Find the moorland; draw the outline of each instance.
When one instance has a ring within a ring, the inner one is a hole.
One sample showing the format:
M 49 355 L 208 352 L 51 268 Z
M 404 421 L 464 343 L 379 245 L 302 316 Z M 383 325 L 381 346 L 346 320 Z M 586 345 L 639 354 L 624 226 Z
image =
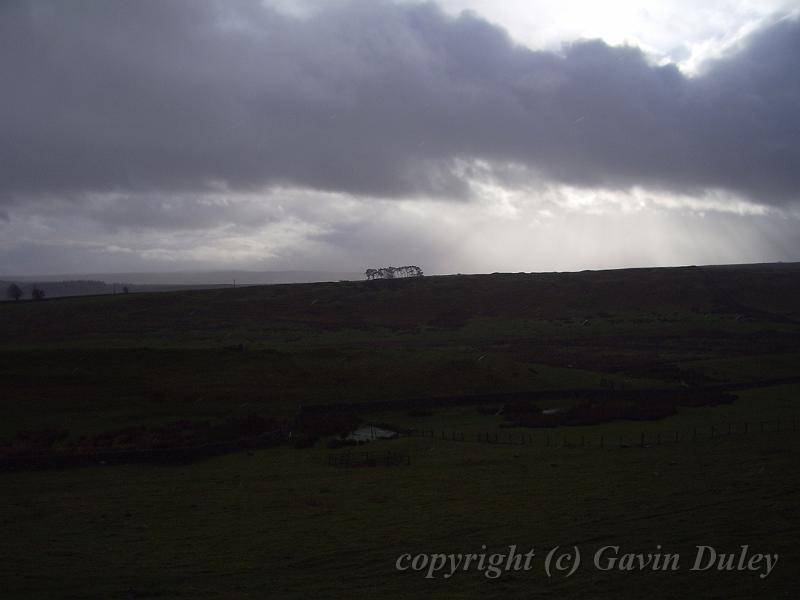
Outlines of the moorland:
M 800 391 L 800 264 L 769 264 L 547 273 L 501 273 L 76 297 L 0 303 L 0 474 L 4 506 L 0 520 L 0 579 L 3 598 L 464 598 L 607 597 L 712 598 L 788 598 L 794 595 L 798 554 L 797 398 Z M 689 555 L 699 543 L 735 550 L 745 545 L 781 555 L 781 562 L 766 580 L 747 572 L 607 573 L 586 567 L 570 578 L 547 578 L 542 572 L 510 573 L 493 580 L 473 571 L 444 580 L 394 569 L 399 554 L 505 548 L 512 544 L 531 547 L 618 545 L 636 553 L 660 546 Z M 403 464 L 361 463 L 349 469 L 330 465 L 331 454 L 392 452 L 407 458 Z M 364 423 L 397 430 L 399 437 L 352 446 L 343 435 Z

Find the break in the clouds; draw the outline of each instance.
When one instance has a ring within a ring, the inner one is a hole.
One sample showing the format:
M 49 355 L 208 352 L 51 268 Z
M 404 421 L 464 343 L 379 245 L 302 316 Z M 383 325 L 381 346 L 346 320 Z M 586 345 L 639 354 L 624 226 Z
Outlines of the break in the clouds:
M 238 0 L 106 1 L 6 0 L 0 4 L 0 200 L 0 268 L 5 271 L 47 270 L 44 258 L 31 261 L 41 248 L 62 248 L 78 257 L 97 250 L 147 260 L 217 264 L 260 255 L 297 268 L 304 259 L 318 266 L 336 256 L 350 262 L 357 239 L 360 253 L 391 262 L 402 248 L 424 248 L 446 270 L 456 255 L 480 270 L 500 240 L 523 239 L 529 225 L 559 222 L 575 231 L 616 193 L 616 206 L 637 203 L 641 221 L 667 211 L 674 227 L 676 210 L 721 211 L 749 218 L 794 219 L 800 192 L 800 24 L 796 16 L 763 17 L 711 59 L 684 71 L 662 54 L 596 39 L 567 42 L 558 49 L 533 49 L 478 14 L 447 12 L 434 3 L 375 1 L 309 2 L 310 10 L 287 10 L 290 4 Z M 472 257 L 446 243 L 448 235 L 463 242 L 469 223 L 487 225 L 486 217 L 497 221 L 493 234 Z M 746 258 L 788 258 L 798 249 L 792 235 L 789 249 L 772 246 Z M 580 251 L 596 258 L 603 244 L 600 232 Z M 675 260 L 708 255 L 699 251 L 676 255 Z M 621 264 L 612 254 L 605 264 Z
M 796 201 L 800 190 L 800 22 L 786 18 L 752 35 L 739 51 L 708 66 L 698 77 L 687 78 L 673 65 L 656 66 L 638 47 L 612 47 L 601 41 L 577 41 L 557 52 L 533 51 L 514 43 L 505 31 L 474 14 L 449 17 L 434 4 L 396 4 L 378 1 L 337 3 L 299 18 L 250 1 L 72 2 L 6 1 L 0 9 L 0 70 L 2 78 L 0 189 L 6 198 L 29 195 L 122 191 L 197 192 L 211 189 L 250 190 L 279 184 L 384 197 L 430 196 L 467 197 L 476 162 L 501 175 L 508 164 L 525 167 L 531 178 L 580 186 L 625 188 L 636 185 L 682 191 L 722 188 L 764 204 Z

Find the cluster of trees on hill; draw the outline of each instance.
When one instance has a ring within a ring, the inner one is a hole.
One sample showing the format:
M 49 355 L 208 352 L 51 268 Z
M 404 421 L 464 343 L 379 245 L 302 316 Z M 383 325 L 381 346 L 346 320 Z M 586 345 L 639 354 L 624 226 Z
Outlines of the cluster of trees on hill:
M 365 276 L 367 280 L 380 279 L 390 279 L 408 277 L 419 277 L 423 276 L 423 272 L 420 267 L 413 265 L 407 265 L 409 266 L 395 267 L 383 267 L 376 269 L 370 268 L 365 271 Z

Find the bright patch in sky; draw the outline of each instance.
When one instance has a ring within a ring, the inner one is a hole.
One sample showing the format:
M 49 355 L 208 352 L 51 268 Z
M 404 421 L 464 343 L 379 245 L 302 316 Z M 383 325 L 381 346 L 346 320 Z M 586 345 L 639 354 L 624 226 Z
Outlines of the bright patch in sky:
M 639 47 L 659 59 L 678 64 L 685 71 L 694 72 L 702 61 L 723 54 L 748 34 L 779 16 L 797 14 L 798 8 L 796 0 L 711 0 L 700 2 L 693 0 L 605 0 L 601 2 L 590 0 L 575 1 L 563 0 L 442 0 L 441 5 L 454 15 L 464 10 L 471 10 L 504 27 L 516 41 L 531 48 L 557 49 L 562 43 L 582 39 L 601 39 L 612 45 L 631 45 Z

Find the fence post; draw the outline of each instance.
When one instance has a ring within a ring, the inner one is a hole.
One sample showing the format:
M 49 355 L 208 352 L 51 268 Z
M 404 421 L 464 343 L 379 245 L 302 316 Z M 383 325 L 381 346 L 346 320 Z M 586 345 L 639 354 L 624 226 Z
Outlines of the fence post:
M 600 440 L 600 447 L 603 448 L 604 448 L 604 437 L 601 433 Z
M 661 432 L 657 433 L 657 445 L 661 445 Z
M 640 444 L 642 448 L 643 447 L 645 446 L 645 435 L 643 431 L 641 434 L 641 440 Z

